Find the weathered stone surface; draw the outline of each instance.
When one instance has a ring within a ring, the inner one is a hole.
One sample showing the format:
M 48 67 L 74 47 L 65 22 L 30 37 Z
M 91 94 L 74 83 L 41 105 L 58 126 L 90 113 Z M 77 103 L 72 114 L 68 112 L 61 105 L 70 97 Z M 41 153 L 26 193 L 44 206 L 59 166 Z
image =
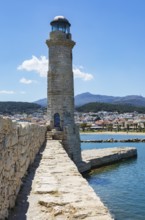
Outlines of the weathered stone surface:
M 46 127 L 42 126 L 25 123 L 21 123 L 17 124 L 13 122 L 8 118 L 4 118 L 0 117 L 0 219 L 5 219 L 8 214 L 8 209 L 13 207 L 22 182 L 22 178 L 26 173 L 28 167 L 33 161 L 37 152 L 44 142 L 45 140 Z
M 73 220 L 78 219 L 91 220 L 111 220 L 112 218 L 107 208 L 103 204 L 88 183 L 82 176 L 75 165 L 70 159 L 59 141 L 49 140 L 43 153 L 41 161 L 36 171 L 34 181 L 33 179 L 32 189 L 28 200 L 29 202 L 29 207 L 27 213 L 27 220 L 32 219 L 30 220 L 39 219 L 60 220 L 69 219 Z

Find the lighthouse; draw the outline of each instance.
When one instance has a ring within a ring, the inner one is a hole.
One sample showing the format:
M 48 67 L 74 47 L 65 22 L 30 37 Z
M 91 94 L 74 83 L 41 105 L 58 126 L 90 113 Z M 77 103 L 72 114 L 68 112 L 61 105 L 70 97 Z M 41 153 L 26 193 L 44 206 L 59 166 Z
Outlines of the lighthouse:
M 61 16 L 57 16 L 50 22 L 51 30 L 49 38 L 46 42 L 49 49 L 49 57 L 48 78 L 47 76 L 48 82 L 48 91 L 47 89 L 48 105 L 47 110 L 49 126 L 53 134 L 53 137 L 61 137 L 62 142 L 65 149 L 71 159 L 77 164 L 81 161 L 81 155 L 80 142 L 79 129 L 74 120 L 74 84 L 72 62 L 73 58 L 72 54 L 72 50 L 75 45 L 75 43 L 72 38 L 70 31 L 71 24 L 65 17 Z

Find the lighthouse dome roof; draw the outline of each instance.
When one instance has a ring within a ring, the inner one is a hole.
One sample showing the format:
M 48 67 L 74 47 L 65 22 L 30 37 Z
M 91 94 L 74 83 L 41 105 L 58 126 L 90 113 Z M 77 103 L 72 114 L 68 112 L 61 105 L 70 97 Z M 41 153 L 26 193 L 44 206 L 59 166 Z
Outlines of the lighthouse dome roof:
M 60 15 L 59 16 L 55 16 L 53 20 L 52 20 L 50 24 L 53 25 L 55 23 L 65 23 L 69 25 L 70 27 L 70 23 L 69 22 L 64 16 Z

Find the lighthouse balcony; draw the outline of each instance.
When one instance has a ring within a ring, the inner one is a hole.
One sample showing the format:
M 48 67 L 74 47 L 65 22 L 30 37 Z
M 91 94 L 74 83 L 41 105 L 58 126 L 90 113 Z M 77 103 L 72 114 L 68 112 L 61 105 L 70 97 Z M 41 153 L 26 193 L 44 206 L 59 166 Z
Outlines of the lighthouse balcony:
M 66 33 L 59 30 L 55 30 L 57 31 L 52 31 L 50 34 L 50 39 L 55 40 L 64 40 L 68 39 L 71 40 L 71 34 L 70 33 Z

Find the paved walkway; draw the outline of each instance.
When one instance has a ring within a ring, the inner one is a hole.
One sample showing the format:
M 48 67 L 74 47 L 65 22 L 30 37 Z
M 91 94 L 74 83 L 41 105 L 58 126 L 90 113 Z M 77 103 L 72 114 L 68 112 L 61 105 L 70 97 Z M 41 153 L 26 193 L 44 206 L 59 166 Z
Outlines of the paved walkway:
M 8 219 L 11 220 L 25 219 L 32 220 L 76 220 L 74 219 L 82 220 L 80 219 L 89 220 L 111 220 L 112 218 L 109 213 L 108 209 L 104 206 L 100 199 L 79 172 L 74 164 L 68 157 L 65 151 L 59 142 L 54 140 L 48 140 L 46 144 L 44 151 L 42 149 L 29 171 L 27 176 L 25 179 L 25 183 L 21 190 L 17 200 L 17 204 L 15 208 L 11 213 Z

